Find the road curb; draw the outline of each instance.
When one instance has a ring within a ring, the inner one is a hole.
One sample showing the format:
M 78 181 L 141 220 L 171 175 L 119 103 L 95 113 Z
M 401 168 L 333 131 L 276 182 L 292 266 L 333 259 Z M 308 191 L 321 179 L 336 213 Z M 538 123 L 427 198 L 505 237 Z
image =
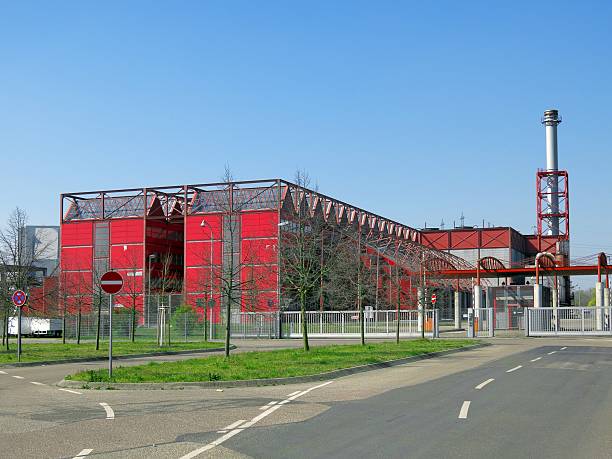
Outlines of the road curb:
M 57 360 L 53 361 L 24 362 L 6 363 L 0 364 L 0 368 L 32 367 L 33 366 L 45 366 L 72 363 L 91 362 L 104 361 L 108 360 L 108 356 L 103 357 L 81 358 Z M 202 353 L 219 352 L 225 351 L 223 347 L 219 348 L 194 349 L 179 351 L 170 351 L 136 354 L 130 354 L 117 356 L 113 356 L 113 360 L 127 360 L 148 357 L 171 355 L 185 355 Z M 236 350 L 236 345 L 231 345 L 229 349 Z
M 341 369 L 313 375 L 279 378 L 270 378 L 250 380 L 220 381 L 184 382 L 164 383 L 117 383 L 91 382 L 68 380 L 59 381 L 58 386 L 69 388 L 88 389 L 135 390 L 159 390 L 204 389 L 244 387 L 269 386 L 312 382 L 328 380 L 359 373 L 397 366 L 407 363 L 473 350 L 492 345 L 488 343 L 478 343 L 469 346 L 413 356 L 382 362 Z

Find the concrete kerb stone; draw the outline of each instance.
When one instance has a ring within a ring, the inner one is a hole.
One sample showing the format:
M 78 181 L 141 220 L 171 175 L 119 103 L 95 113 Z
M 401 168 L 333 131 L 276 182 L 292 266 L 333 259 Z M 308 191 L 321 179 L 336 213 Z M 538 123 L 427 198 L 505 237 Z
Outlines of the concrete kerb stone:
M 82 358 L 66 359 L 50 361 L 24 362 L 6 363 L 0 364 L 0 368 L 12 368 L 21 367 L 44 366 L 74 363 L 104 361 L 108 360 L 108 356 L 103 357 L 96 357 Z M 126 360 L 150 357 L 173 355 L 184 355 L 205 353 L 220 352 L 224 351 L 224 348 L 207 348 L 203 349 L 194 349 L 179 351 L 168 351 L 136 354 L 132 354 L 113 356 L 113 360 Z M 232 350 L 236 349 L 236 345 L 231 345 L 230 348 Z
M 489 346 L 492 344 L 482 342 L 470 346 L 423 354 L 388 361 L 336 370 L 312 375 L 280 378 L 270 378 L 250 380 L 218 381 L 184 382 L 162 383 L 120 383 L 90 382 L 71 380 L 62 380 L 57 385 L 61 387 L 82 389 L 111 390 L 172 390 L 195 389 L 205 389 L 249 387 L 281 385 L 314 382 L 328 380 L 359 373 L 392 367 L 408 363 L 453 354 Z

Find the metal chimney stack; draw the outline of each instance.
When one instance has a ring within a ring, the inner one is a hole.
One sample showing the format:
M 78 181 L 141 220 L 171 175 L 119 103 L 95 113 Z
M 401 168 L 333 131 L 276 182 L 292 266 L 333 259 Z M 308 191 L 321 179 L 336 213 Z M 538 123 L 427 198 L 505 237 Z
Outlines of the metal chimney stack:
M 557 131 L 557 126 L 562 121 L 557 109 L 550 109 L 545 111 L 541 122 L 545 125 L 546 139 L 546 170 L 551 171 L 558 171 L 558 154 Z M 555 215 L 559 213 L 558 180 L 558 176 L 554 175 L 548 178 L 548 191 L 549 213 Z M 556 216 L 552 216 L 549 235 L 559 235 L 559 218 Z

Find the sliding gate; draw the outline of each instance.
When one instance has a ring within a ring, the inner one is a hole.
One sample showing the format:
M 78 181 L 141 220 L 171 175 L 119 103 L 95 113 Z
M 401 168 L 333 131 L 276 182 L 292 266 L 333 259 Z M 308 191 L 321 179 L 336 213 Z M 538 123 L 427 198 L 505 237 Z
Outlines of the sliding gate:
M 549 307 L 545 308 L 527 308 L 527 318 L 526 336 L 590 336 L 607 335 L 612 336 L 612 309 L 609 307 L 560 307 L 556 308 Z

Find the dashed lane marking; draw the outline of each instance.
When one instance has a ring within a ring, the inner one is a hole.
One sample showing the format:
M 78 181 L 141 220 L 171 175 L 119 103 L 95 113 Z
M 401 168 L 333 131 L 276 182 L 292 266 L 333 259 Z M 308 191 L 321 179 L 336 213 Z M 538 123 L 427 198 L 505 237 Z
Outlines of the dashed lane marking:
M 0 369 L 0 374 L 2 374 L 6 375 L 7 373 L 5 371 L 1 371 Z
M 464 401 L 461 407 L 458 417 L 458 419 L 467 419 L 468 415 L 469 408 L 471 403 L 471 401 Z
M 82 393 L 68 389 L 63 388 L 59 388 L 58 390 L 74 394 L 78 395 L 82 395 Z
M 556 353 L 558 351 L 552 351 L 547 353 L 549 354 L 547 355 L 551 355 Z
M 530 360 L 531 362 L 535 362 L 542 359 L 542 357 L 538 357 Z
M 291 396 L 295 395 L 300 392 L 299 390 L 297 391 L 295 391 L 287 395 L 287 397 L 291 397 Z
M 523 367 L 521 366 L 523 365 L 519 365 L 515 367 L 506 371 L 506 373 L 510 373 L 515 371 Z
M 10 375 L 14 378 L 19 379 L 24 379 L 24 377 L 23 376 L 15 375 Z
M 34 381 L 30 381 L 31 384 L 41 386 L 45 386 L 46 384 L 40 382 Z
M 73 458 L 74 459 L 80 459 L 85 457 L 89 455 L 93 450 L 94 449 L 83 449 L 78 455 Z
M 559 350 L 566 350 L 567 348 L 567 346 L 563 347 Z
M 483 388 L 487 385 L 495 380 L 494 378 L 490 378 L 476 386 L 475 389 L 479 390 Z
M 98 403 L 103 407 L 106 413 L 106 419 L 114 419 L 115 417 L 115 415 L 113 409 L 106 403 L 102 402 Z

